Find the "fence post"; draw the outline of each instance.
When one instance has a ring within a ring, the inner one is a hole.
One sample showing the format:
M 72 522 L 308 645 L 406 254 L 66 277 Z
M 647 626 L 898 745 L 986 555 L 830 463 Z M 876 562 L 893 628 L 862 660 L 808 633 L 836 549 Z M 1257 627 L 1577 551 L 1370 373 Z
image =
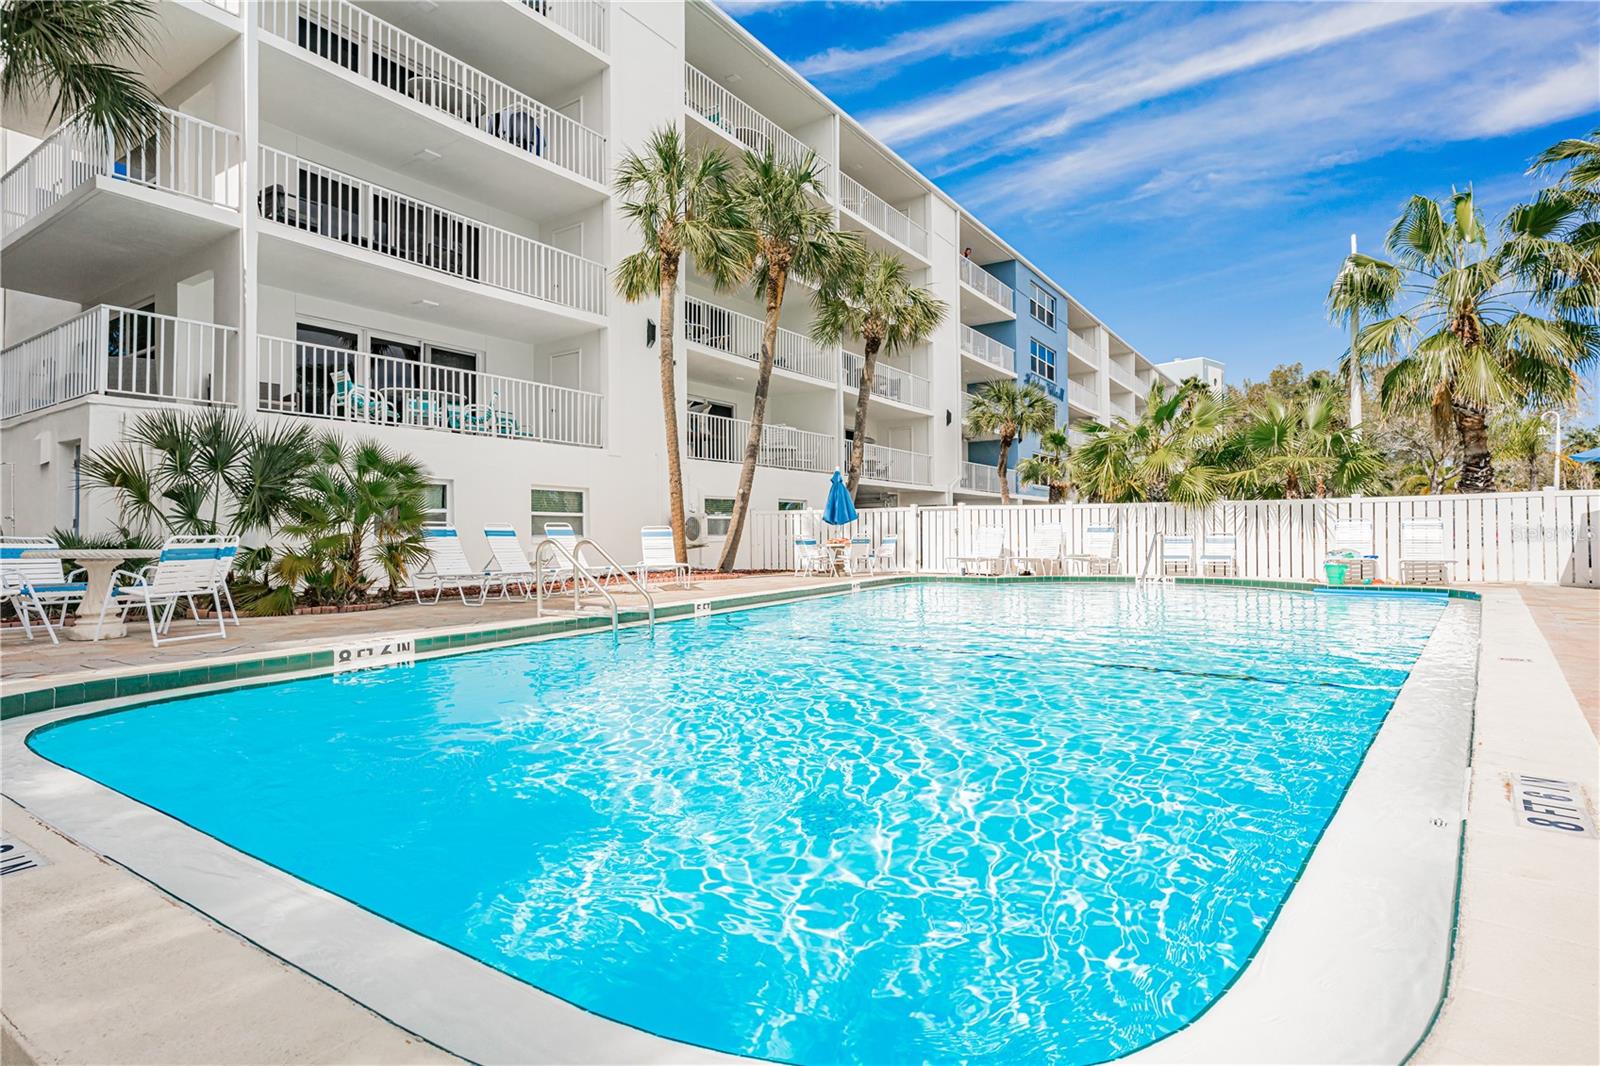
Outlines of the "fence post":
M 921 542 L 919 509 L 917 505 L 911 504 L 908 509 L 909 513 L 906 524 L 907 530 L 907 540 L 906 561 L 910 563 L 913 571 L 919 573 L 922 569 L 920 551 Z

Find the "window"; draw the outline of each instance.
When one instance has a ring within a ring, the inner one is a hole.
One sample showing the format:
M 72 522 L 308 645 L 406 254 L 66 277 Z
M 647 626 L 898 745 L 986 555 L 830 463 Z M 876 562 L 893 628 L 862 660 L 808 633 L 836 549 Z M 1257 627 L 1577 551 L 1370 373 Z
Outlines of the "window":
M 1034 339 L 1030 339 L 1030 369 L 1036 375 L 1048 381 L 1054 382 L 1056 378 L 1056 351 Z
M 539 537 L 544 536 L 544 527 L 547 522 L 565 522 L 571 525 L 575 533 L 580 536 L 584 535 L 585 507 L 585 490 L 533 488 L 531 492 L 531 524 L 534 536 Z
M 438 528 L 451 525 L 449 502 L 450 498 L 448 483 L 428 483 L 423 490 L 424 499 L 423 506 L 423 527 L 428 528 Z
M 706 531 L 708 536 L 721 537 L 728 535 L 735 500 L 731 498 L 706 497 L 703 502 L 707 518 Z
M 802 500 L 785 500 L 779 499 L 777 509 L 780 512 L 793 511 L 803 511 L 807 509 L 807 502 Z
M 1051 329 L 1055 329 L 1056 321 L 1056 298 L 1036 283 L 1031 283 L 1030 312 L 1035 319 Z

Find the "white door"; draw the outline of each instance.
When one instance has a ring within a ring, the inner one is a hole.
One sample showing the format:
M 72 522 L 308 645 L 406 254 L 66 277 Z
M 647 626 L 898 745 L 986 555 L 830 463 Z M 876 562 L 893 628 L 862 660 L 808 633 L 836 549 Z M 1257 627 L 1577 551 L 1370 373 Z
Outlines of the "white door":
M 582 429 L 578 424 L 583 415 L 582 398 L 567 392 L 545 389 L 548 398 L 546 407 L 548 424 L 561 440 L 575 439 L 570 435 Z M 582 387 L 581 351 L 571 351 L 551 355 L 549 383 L 563 389 L 576 390 Z

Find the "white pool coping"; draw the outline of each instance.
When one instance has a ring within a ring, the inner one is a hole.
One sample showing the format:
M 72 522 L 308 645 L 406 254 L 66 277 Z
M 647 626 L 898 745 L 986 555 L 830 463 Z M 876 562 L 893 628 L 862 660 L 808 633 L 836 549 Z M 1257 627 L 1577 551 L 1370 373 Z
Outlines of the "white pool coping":
M 1478 649 L 1478 604 L 1452 598 L 1301 876 L 1252 959 L 1228 989 L 1189 1026 L 1131 1055 L 1128 1062 L 1401 1062 L 1424 1035 L 1439 1003 L 1451 940 Z M 655 1035 L 600 1017 L 249 856 L 187 825 L 32 753 L 25 736 L 52 723 L 151 700 L 136 696 L 21 716 L 0 724 L 0 759 L 5 795 L 87 849 L 123 865 L 222 925 L 402 1027 L 465 1059 L 480 1063 L 641 1063 L 732 1062 L 738 1058 Z M 240 687 L 229 683 L 184 690 L 183 694 Z

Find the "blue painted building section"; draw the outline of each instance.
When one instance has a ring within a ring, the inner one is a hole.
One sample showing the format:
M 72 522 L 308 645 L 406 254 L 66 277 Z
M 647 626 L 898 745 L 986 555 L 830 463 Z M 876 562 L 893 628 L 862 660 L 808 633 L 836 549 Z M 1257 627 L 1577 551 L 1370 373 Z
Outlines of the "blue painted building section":
M 1019 382 L 1039 384 L 1057 405 L 1057 425 L 1068 425 L 1067 390 L 1067 303 L 1065 295 L 1045 278 L 1034 273 L 1025 264 L 1012 260 L 983 267 L 1011 287 L 1015 294 L 1015 320 L 975 326 L 975 330 L 1011 347 L 1015 353 L 1015 367 Z M 970 462 L 992 464 L 998 462 L 998 441 L 973 441 L 966 446 Z M 1030 435 L 1013 445 L 1007 466 L 1014 471 L 1021 459 L 1038 451 L 1038 436 Z M 1038 315 L 1032 308 L 1035 284 L 1043 292 Z M 1043 494 L 1043 489 L 1035 487 L 1024 492 Z M 1053 376 L 1048 365 L 1053 355 Z M 1043 365 L 1036 366 L 1036 354 Z

